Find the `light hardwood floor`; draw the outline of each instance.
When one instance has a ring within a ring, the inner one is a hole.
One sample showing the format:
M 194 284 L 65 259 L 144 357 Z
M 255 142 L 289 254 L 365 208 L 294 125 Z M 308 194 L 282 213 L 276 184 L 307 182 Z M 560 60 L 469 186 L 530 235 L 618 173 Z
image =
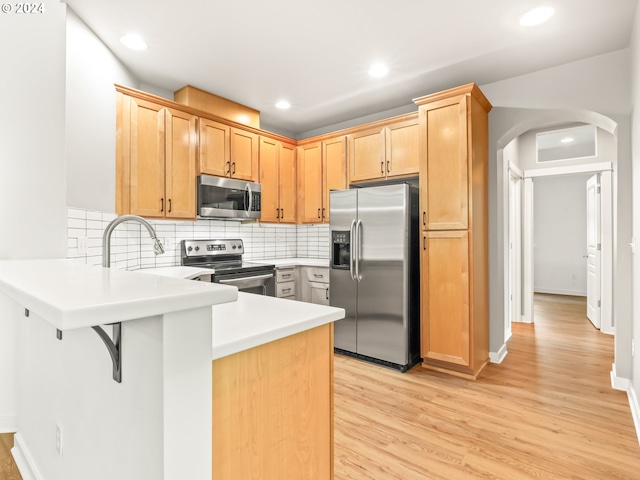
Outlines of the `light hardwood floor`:
M 475 383 L 418 367 L 404 374 L 341 356 L 335 356 L 335 480 L 440 479 L 445 480 L 485 478 L 498 479 L 594 479 L 640 479 L 640 451 L 625 393 L 611 390 L 609 377 L 613 356 L 613 338 L 599 333 L 586 321 L 584 299 L 572 297 L 537 295 L 535 306 L 535 325 L 515 324 L 508 348 L 509 354 L 501 365 L 490 364 Z M 9 455 L 12 435 L 0 435 L 0 480 L 21 480 Z
M 440 479 L 444 480 L 486 478 L 497 479 L 640 479 L 640 450 L 625 392 L 611 390 L 609 374 L 613 360 L 613 338 L 596 331 L 586 319 L 584 298 L 538 295 L 535 304 L 535 325 L 514 324 L 507 357 L 501 365 L 489 364 L 475 383 L 416 367 L 404 375 L 341 356 L 335 357 L 335 480 Z

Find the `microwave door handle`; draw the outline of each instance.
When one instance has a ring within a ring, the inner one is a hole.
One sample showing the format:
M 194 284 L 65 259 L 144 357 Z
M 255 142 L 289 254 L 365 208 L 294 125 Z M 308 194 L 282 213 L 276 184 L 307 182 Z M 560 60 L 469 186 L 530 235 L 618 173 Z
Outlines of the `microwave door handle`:
M 252 204 L 253 200 L 252 196 L 252 192 L 251 188 L 249 184 L 246 185 L 246 189 L 248 192 L 249 201 L 248 199 L 247 217 L 248 215 L 249 217 L 252 210 Z

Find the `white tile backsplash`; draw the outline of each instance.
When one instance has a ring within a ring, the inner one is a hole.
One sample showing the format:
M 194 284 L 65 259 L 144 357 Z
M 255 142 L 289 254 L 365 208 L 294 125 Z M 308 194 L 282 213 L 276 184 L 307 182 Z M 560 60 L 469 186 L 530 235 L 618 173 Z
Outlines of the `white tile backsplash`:
M 180 241 L 187 239 L 228 238 L 241 238 L 245 246 L 244 259 L 249 261 L 276 258 L 310 258 L 329 259 L 329 225 L 288 225 L 253 223 L 245 224 L 234 221 L 211 220 L 179 221 L 152 220 L 151 223 L 165 248 L 165 254 L 156 256 L 146 230 L 141 225 L 133 223 L 125 223 L 118 226 L 113 232 L 111 242 L 111 267 L 132 270 L 143 268 L 180 265 Z M 102 235 L 110 221 L 116 218 L 115 214 L 72 208 L 68 208 L 68 239 L 67 257 L 89 265 L 102 265 Z M 79 247 L 81 243 L 86 243 L 86 248 L 83 252 Z

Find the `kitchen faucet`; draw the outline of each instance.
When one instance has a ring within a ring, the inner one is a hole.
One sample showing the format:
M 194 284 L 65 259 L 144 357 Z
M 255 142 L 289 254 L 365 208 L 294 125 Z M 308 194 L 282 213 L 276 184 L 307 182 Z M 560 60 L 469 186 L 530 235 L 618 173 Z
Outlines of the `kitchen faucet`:
M 104 232 L 102 244 L 103 256 L 103 267 L 110 267 L 111 234 L 116 227 L 120 224 L 127 221 L 132 221 L 137 222 L 144 226 L 148 231 L 150 236 L 154 241 L 154 253 L 157 255 L 161 254 L 165 251 L 163 246 L 157 237 L 157 235 L 153 227 L 143 218 L 135 215 L 125 215 L 118 217 L 109 223 Z

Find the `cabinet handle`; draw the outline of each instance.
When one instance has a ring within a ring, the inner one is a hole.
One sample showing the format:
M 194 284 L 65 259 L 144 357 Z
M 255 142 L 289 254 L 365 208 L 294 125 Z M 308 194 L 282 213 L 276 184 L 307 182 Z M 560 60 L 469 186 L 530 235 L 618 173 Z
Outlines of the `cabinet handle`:
M 318 219 L 322 218 L 321 217 L 321 210 L 319 207 L 318 212 Z
M 282 278 L 287 278 L 291 277 L 291 274 L 284 274 L 283 273 Z
M 231 172 L 231 165 L 229 160 L 227 163 L 226 161 L 227 167 L 227 172 L 230 176 Z
M 285 289 L 283 288 L 282 292 L 285 293 L 287 293 L 291 291 L 291 288 L 287 288 Z
M 423 220 L 423 225 L 427 226 L 426 225 L 426 212 L 423 212 L 422 218 Z
M 325 218 L 325 208 L 322 208 L 322 218 Z
M 390 172 L 390 161 L 385 162 L 387 163 L 387 172 Z
M 164 212 L 164 198 L 161 198 L 161 212 Z
M 322 278 L 323 276 L 322 274 L 318 274 L 314 273 L 313 276 L 316 278 Z
M 278 208 L 276 209 L 277 213 L 277 219 L 281 218 L 280 217 L 280 209 Z
M 423 237 L 423 250 L 426 250 L 426 237 L 427 236 Z
M 327 287 L 325 291 L 326 293 L 326 300 L 329 300 L 329 288 Z
M 381 172 L 383 175 L 384 171 L 384 163 L 385 162 L 381 161 Z
M 236 172 L 236 165 L 235 167 L 236 163 L 234 161 L 232 164 L 233 169 L 232 174 L 235 174 Z
M 172 199 L 168 199 L 168 213 L 171 213 L 172 209 Z

